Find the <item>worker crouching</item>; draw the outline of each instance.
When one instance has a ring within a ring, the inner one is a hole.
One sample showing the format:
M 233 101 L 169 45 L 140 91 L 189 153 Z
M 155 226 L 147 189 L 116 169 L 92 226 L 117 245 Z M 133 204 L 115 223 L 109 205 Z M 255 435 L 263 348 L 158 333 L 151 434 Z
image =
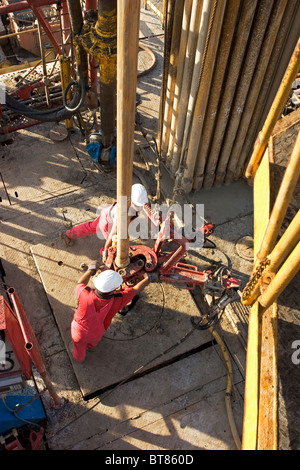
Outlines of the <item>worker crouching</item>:
M 100 215 L 94 220 L 90 222 L 85 222 L 70 229 L 64 232 L 60 232 L 60 237 L 63 239 L 67 246 L 71 246 L 75 241 L 73 240 L 95 234 L 100 238 L 105 238 L 105 245 L 100 251 L 103 263 L 106 263 L 109 247 L 112 245 L 112 241 L 117 232 L 117 204 L 116 200 L 113 204 L 101 210 Z M 144 204 L 148 203 L 148 198 L 146 188 L 140 184 L 133 184 L 131 192 L 131 204 L 129 211 L 130 223 L 138 216 L 138 214 L 142 211 Z
M 134 297 L 140 293 L 149 283 L 158 279 L 152 274 L 145 274 L 145 278 L 133 287 L 117 291 L 124 281 L 118 272 L 111 270 L 106 270 L 94 277 L 93 281 L 95 288 L 94 290 L 87 286 L 91 276 L 96 274 L 96 262 L 92 262 L 85 273 L 80 278 L 75 289 L 75 294 L 78 300 L 78 306 L 74 314 L 73 320 L 71 324 L 71 335 L 73 343 L 73 349 L 72 353 L 75 360 L 81 363 L 85 358 L 87 349 L 95 348 L 99 342 L 111 323 L 114 316 L 130 303 Z

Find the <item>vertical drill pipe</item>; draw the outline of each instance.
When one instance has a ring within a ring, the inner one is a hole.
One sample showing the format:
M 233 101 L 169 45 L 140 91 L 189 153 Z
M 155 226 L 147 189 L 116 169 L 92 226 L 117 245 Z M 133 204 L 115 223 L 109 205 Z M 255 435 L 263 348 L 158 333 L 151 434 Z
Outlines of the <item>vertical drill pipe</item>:
M 181 158 L 180 160 L 182 161 L 184 150 L 188 142 L 190 130 L 197 94 L 200 84 L 205 58 L 212 20 L 212 8 L 215 8 L 216 4 L 213 0 L 204 0 L 202 8 L 196 51 L 195 56 L 195 61 L 193 73 L 188 104 L 186 121 L 183 136 L 183 140 Z M 181 171 L 180 165 L 179 166 Z
M 278 192 L 271 214 L 257 257 L 260 260 L 264 259 L 273 249 L 282 223 L 295 188 L 300 174 L 300 132 L 299 130 L 295 144 Z
M 281 60 L 282 53 L 290 31 L 291 24 L 295 15 L 295 12 L 298 6 L 298 0 L 289 0 L 286 8 L 282 22 L 279 29 L 272 53 L 260 91 L 255 109 L 249 126 L 247 132 L 244 144 L 241 153 L 245 159 L 243 165 L 245 168 L 251 155 L 250 151 L 253 149 L 253 145 L 258 134 L 259 128 L 259 124 L 267 115 L 267 104 L 271 88 L 275 79 L 276 73 Z M 238 177 L 237 172 L 235 177 Z
M 197 161 L 198 163 L 195 168 L 194 185 L 199 189 L 202 185 L 206 187 L 205 182 L 210 187 L 210 179 L 205 175 L 203 182 L 203 175 L 205 164 L 206 164 L 209 152 L 209 147 L 215 123 L 218 115 L 217 113 L 219 102 L 221 98 L 222 86 L 224 82 L 225 73 L 229 56 L 239 10 L 240 10 L 241 4 L 240 0 L 229 0 L 225 12 L 220 42 L 220 46 L 217 54 L 215 67 L 213 93 L 210 94 L 209 99 L 200 147 L 198 151 Z
M 242 168 L 243 170 L 244 157 L 241 153 L 243 145 L 257 102 L 260 90 L 265 78 L 266 71 L 269 65 L 270 57 L 273 52 L 273 49 L 288 0 L 277 0 L 274 6 L 266 32 L 254 75 L 251 84 L 246 101 L 242 117 L 239 126 L 237 134 L 227 166 L 227 172 L 225 178 L 225 183 L 228 184 L 234 180 L 236 174 L 240 177 Z
M 227 166 L 235 139 L 238 138 L 237 132 L 244 110 L 246 100 L 258 61 L 260 52 L 263 42 L 265 33 L 271 13 L 274 0 L 264 0 L 257 3 L 258 7 L 252 30 L 238 87 L 235 96 L 222 148 L 218 163 L 215 185 L 220 185 L 224 183 L 225 175 Z
M 118 22 L 117 43 L 118 47 L 117 68 L 118 97 L 117 102 L 117 204 L 118 209 L 117 222 L 117 246 L 116 265 L 121 268 L 126 267 L 129 263 L 128 211 L 131 200 L 132 174 L 133 170 L 134 137 L 136 102 L 136 91 L 138 59 L 139 20 L 140 8 L 140 0 L 118 0 L 117 11 Z
M 202 7 L 203 0 L 195 0 L 192 4 L 192 9 L 190 18 L 189 33 L 186 51 L 185 61 L 182 81 L 184 85 L 181 91 L 180 101 L 178 113 L 178 117 L 174 143 L 173 154 L 171 165 L 171 170 L 173 173 L 177 170 L 180 158 L 182 148 L 183 136 L 186 120 L 187 110 L 194 67 L 194 63 L 200 22 L 200 14 Z
M 182 24 L 181 33 L 180 45 L 178 55 L 178 59 L 177 72 L 174 90 L 174 95 L 172 111 L 170 132 L 166 163 L 168 167 L 172 159 L 174 143 L 176 129 L 178 117 L 178 113 L 182 84 L 184 64 L 184 59 L 186 52 L 187 43 L 188 37 L 188 31 L 190 19 L 192 4 L 192 0 L 185 0 L 184 7 Z
M 256 140 L 253 152 L 245 173 L 246 178 L 253 178 L 255 174 L 274 127 L 287 100 L 292 87 L 292 85 L 297 75 L 300 68 L 300 39 L 299 39 L 287 69 L 268 115 L 263 127 Z
M 234 97 L 234 95 L 245 54 L 246 47 L 252 24 L 255 12 L 257 0 L 243 0 L 242 7 L 238 20 L 233 47 L 227 72 L 227 78 L 223 86 L 221 103 L 219 105 L 217 120 L 213 135 L 209 154 L 206 165 L 206 173 L 210 181 L 206 180 L 205 185 L 207 189 L 213 185 L 214 179 L 222 144 L 224 138 L 226 127 L 228 123 L 230 112 Z
M 100 113 L 102 136 L 102 143 L 105 148 L 111 146 L 115 139 L 116 111 L 116 89 L 117 67 L 117 0 L 98 0 L 98 19 L 95 30 L 99 39 L 100 59 L 99 58 L 100 94 Z
M 187 152 L 185 161 L 186 165 L 182 181 L 182 190 L 187 193 L 191 191 L 193 184 L 193 178 L 200 139 L 202 134 L 204 118 L 205 116 L 209 93 L 208 87 L 210 87 L 216 58 L 226 5 L 226 1 L 220 2 L 222 3 L 217 2 L 211 14 L 213 14 L 212 27 L 207 52 L 205 59 L 202 75 L 196 100 Z
M 166 156 L 168 147 L 170 132 L 170 126 L 173 102 L 174 100 L 175 83 L 178 61 L 178 55 L 180 43 L 183 10 L 184 2 L 181 0 L 175 0 L 174 13 L 172 36 L 170 52 L 170 61 L 169 65 L 165 101 L 162 133 L 161 150 L 161 154 L 163 158 Z
M 164 4 L 165 13 L 164 18 L 164 27 L 165 31 L 164 36 L 164 45 L 163 68 L 163 74 L 160 93 L 160 105 L 158 126 L 157 139 L 156 137 L 157 145 L 159 150 L 159 154 L 161 154 L 161 149 L 163 125 L 163 120 L 165 105 L 166 90 L 167 84 L 167 79 L 169 71 L 170 52 L 172 36 L 173 24 L 173 20 L 174 4 L 175 0 L 167 0 Z

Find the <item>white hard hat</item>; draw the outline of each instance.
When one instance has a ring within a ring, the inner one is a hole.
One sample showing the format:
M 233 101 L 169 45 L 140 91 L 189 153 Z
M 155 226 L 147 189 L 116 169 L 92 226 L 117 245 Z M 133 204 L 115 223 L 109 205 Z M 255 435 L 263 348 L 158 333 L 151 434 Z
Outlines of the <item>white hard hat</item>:
M 107 270 L 103 271 L 95 277 L 94 276 L 93 282 L 96 289 L 103 293 L 107 293 L 112 291 L 118 288 L 123 282 L 123 280 L 120 274 L 113 270 Z
M 142 206 L 146 203 L 148 203 L 148 199 L 147 192 L 144 186 L 140 184 L 134 184 L 132 187 L 131 195 L 131 199 L 132 203 L 136 206 Z

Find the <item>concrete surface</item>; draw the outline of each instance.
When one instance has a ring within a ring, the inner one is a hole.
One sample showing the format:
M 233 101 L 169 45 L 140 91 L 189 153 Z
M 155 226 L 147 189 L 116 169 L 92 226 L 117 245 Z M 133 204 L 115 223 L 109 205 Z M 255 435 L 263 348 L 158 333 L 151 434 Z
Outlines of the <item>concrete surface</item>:
M 79 241 L 71 248 L 64 247 L 58 235 L 61 230 L 95 217 L 98 205 L 114 200 L 116 188 L 116 171 L 105 172 L 94 164 L 86 152 L 82 136 L 78 130 L 64 142 L 53 142 L 50 137 L 51 124 L 44 124 L 16 132 L 12 145 L 1 148 L 0 169 L 4 184 L 1 189 L 1 237 L 0 256 L 4 271 L 3 281 L 16 289 L 42 348 L 48 373 L 58 393 L 69 401 L 61 410 L 52 409 L 49 393 L 41 395 L 47 415 L 46 443 L 50 450 L 78 449 L 125 450 L 164 450 L 237 449 L 230 428 L 225 405 L 227 370 L 221 350 L 207 331 L 192 330 L 189 317 L 196 314 L 197 293 L 183 292 L 164 284 L 165 302 L 162 314 L 163 295 L 160 287 L 151 285 L 143 294 L 134 311 L 122 319 L 117 315 L 111 329 L 84 365 L 75 364 L 68 349 L 69 325 L 75 306 L 73 290 L 80 274 L 80 261 L 93 259 L 99 248 L 98 240 Z M 245 235 L 252 236 L 252 190 L 244 181 L 229 186 L 193 194 L 193 203 L 206 201 L 209 217 L 218 225 L 212 239 L 218 245 L 215 250 L 205 249 L 189 254 L 198 266 L 228 264 L 244 281 L 250 273 L 252 262 L 237 255 L 236 246 Z M 238 431 L 242 435 L 244 381 L 245 373 L 245 346 L 229 317 L 223 315 L 216 328 L 228 350 L 233 368 L 232 408 Z M 155 37 L 147 43 L 157 55 L 157 67 L 139 80 L 137 87 L 143 99 L 139 109 L 144 129 L 154 132 L 157 122 L 162 63 L 163 37 Z M 139 170 L 145 179 L 153 196 L 156 190 L 155 181 L 140 155 L 137 146 L 146 142 L 138 129 L 136 136 L 135 169 Z M 142 12 L 142 35 L 161 33 L 161 24 L 152 12 Z M 34 379 L 38 390 L 43 391 L 43 381 L 35 370 Z M 133 374 L 137 369 L 146 364 L 142 374 Z M 5 286 L 1 285 L 1 294 L 5 296 Z
M 234 449 L 235 445 L 229 429 L 225 406 L 226 369 L 222 355 L 207 331 L 194 331 L 183 344 L 175 345 L 192 330 L 189 316 L 197 314 L 194 301 L 188 292 L 179 291 L 171 286 L 165 286 L 166 302 L 162 319 L 162 293 L 158 287 L 155 294 L 145 291 L 143 301 L 151 315 L 145 324 L 138 324 L 146 313 L 143 307 L 135 318 L 133 312 L 123 319 L 115 317 L 117 335 L 132 335 L 126 342 L 111 340 L 114 329 L 108 330 L 108 336 L 90 356 L 84 366 L 74 363 L 68 350 L 69 326 L 75 304 L 73 289 L 80 274 L 80 263 L 94 258 L 99 248 L 97 239 L 78 240 L 72 248 L 65 249 L 58 235 L 59 231 L 73 224 L 93 218 L 100 200 L 110 200 L 107 194 L 114 196 L 115 173 L 103 174 L 90 167 L 90 159 L 82 149 L 80 156 L 80 165 L 86 178 L 81 186 L 76 185 L 77 171 L 70 171 L 66 192 L 55 194 L 61 182 L 56 171 L 56 165 L 50 165 L 45 146 L 43 164 L 39 160 L 38 171 L 26 170 L 25 159 L 40 152 L 42 141 L 50 126 L 42 125 L 14 134 L 14 143 L 5 149 L 5 158 L 1 162 L 1 172 L 12 204 L 3 204 L 1 212 L 1 258 L 5 274 L 5 283 L 15 288 L 28 315 L 44 353 L 48 372 L 59 394 L 69 401 L 62 410 L 52 410 L 48 394 L 42 395 L 48 418 L 46 433 L 47 443 L 51 449 L 201 449 Z M 245 351 L 229 322 L 224 316 L 218 328 L 229 349 L 234 366 L 233 410 L 240 434 L 242 428 Z M 227 247 L 231 247 L 230 261 L 238 271 L 242 271 L 241 263 L 234 251 L 235 242 L 251 228 L 250 217 L 246 217 L 220 225 L 212 238 L 223 250 L 197 252 L 194 261 L 205 267 L 212 262 L 224 262 L 229 259 L 221 238 L 228 227 L 227 238 L 234 232 L 233 242 L 227 241 Z M 14 178 L 20 164 L 28 186 L 42 180 L 48 189 L 46 197 L 43 192 L 40 199 L 13 198 L 15 191 L 22 195 L 22 179 L 19 187 Z M 68 159 L 76 161 L 75 148 L 80 147 L 80 133 L 70 137 L 74 144 L 67 147 Z M 145 363 L 156 368 L 138 378 L 132 374 Z M 36 140 L 29 154 L 18 149 L 26 149 L 26 139 L 32 140 L 31 132 Z M 97 397 L 86 400 L 85 396 L 112 385 L 114 389 L 100 392 Z M 43 383 L 36 372 L 35 380 L 39 389 L 43 390 Z M 173 346 L 173 350 L 166 355 L 159 356 Z M 59 144 L 55 144 L 56 153 L 60 153 Z M 150 362 L 159 355 L 155 365 Z M 100 187 L 103 196 L 97 196 Z M 134 340 L 134 334 L 143 335 Z M 131 380 L 124 385 L 123 378 Z
M 209 336 L 206 331 L 201 335 L 192 335 L 181 345 L 174 349 L 169 353 L 162 353 L 181 340 L 192 326 L 190 319 L 191 315 L 201 317 L 192 298 L 187 290 L 180 290 L 170 285 L 151 284 L 140 294 L 138 302 L 126 316 L 117 315 L 98 346 L 88 353 L 83 363 L 76 362 L 70 354 L 76 376 L 83 394 L 84 398 L 88 398 L 107 389 L 132 376 L 136 370 L 138 375 L 152 368 L 156 368 L 180 355 L 198 347 L 209 340 Z M 68 352 L 72 349 L 71 345 L 70 326 L 77 304 L 77 300 L 74 293 L 75 281 L 83 274 L 80 268 L 81 261 L 87 264 L 94 259 L 99 259 L 99 244 L 103 245 L 96 235 L 77 240 L 73 246 L 66 249 L 64 242 L 58 238 L 30 247 L 56 321 Z M 89 285 L 93 288 L 92 278 Z

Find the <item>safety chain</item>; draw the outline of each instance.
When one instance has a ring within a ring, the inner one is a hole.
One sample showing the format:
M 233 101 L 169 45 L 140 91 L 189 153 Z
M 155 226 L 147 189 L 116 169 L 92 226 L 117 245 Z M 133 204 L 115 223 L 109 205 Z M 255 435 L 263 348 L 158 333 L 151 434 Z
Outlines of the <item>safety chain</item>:
M 254 289 L 258 283 L 265 269 L 272 262 L 267 258 L 264 259 L 264 260 L 260 262 L 256 269 L 251 276 L 249 281 L 246 285 L 243 291 L 242 296 L 242 300 L 247 300 L 250 296 Z

